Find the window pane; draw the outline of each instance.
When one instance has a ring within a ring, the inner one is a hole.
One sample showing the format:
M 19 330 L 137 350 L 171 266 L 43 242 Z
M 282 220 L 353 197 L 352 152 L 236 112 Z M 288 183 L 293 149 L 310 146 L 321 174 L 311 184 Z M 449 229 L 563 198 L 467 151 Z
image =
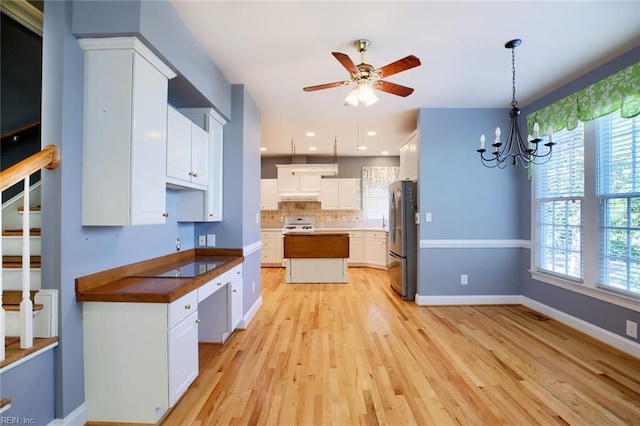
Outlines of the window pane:
M 599 257 L 600 285 L 640 295 L 640 195 L 638 191 L 640 187 L 640 117 L 629 119 L 621 118 L 618 111 L 609 115 L 599 118 L 597 122 L 597 164 L 598 196 L 600 208 L 599 217 Z

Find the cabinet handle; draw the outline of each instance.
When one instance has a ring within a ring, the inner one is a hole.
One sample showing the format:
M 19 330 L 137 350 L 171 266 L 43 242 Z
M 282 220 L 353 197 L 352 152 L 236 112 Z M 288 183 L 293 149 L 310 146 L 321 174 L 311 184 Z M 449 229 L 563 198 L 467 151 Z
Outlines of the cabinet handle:
M 196 319 L 195 323 L 196 322 L 198 324 L 202 323 L 201 322 L 201 320 L 200 319 Z
M 218 281 L 217 286 L 221 286 L 222 284 L 223 283 L 219 282 Z
M 161 215 L 166 218 L 167 217 L 169 216 L 168 212 L 165 212 Z
M 190 171 L 188 174 L 189 176 L 193 176 L 194 175 L 193 172 Z
M 189 310 L 191 309 L 191 305 L 190 304 L 186 304 L 188 305 L 185 305 L 185 310 Z
M 235 293 L 238 291 L 235 289 L 233 289 L 232 292 Z
M 199 177 L 198 176 L 198 174 L 196 173 L 192 173 L 192 176 L 195 178 Z

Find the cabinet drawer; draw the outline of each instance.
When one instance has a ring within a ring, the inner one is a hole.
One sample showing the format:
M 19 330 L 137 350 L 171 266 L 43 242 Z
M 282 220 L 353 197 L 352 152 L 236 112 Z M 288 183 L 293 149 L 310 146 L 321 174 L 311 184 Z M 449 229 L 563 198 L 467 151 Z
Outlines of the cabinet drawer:
M 350 231 L 349 233 L 349 237 L 352 238 L 361 238 L 364 236 L 364 232 L 362 231 Z
M 278 230 L 278 232 L 272 231 L 262 231 L 261 234 L 261 240 L 275 240 L 277 236 L 281 234 L 281 231 Z
M 367 231 L 367 238 L 374 239 L 386 239 L 387 237 L 387 233 L 384 231 Z
M 198 298 L 197 291 L 193 291 L 171 303 L 168 308 L 168 328 L 171 328 L 197 310 Z

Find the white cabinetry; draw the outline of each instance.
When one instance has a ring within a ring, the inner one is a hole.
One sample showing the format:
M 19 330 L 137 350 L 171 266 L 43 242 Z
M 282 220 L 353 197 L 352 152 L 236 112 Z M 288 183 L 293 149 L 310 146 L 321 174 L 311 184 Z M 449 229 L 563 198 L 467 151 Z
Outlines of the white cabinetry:
M 208 154 L 209 140 L 207 132 L 169 105 L 167 115 L 167 183 L 182 186 L 206 189 L 209 182 L 208 177 Z
M 287 165 L 277 165 L 278 187 L 278 191 L 280 194 L 285 193 L 315 193 L 317 195 L 321 190 L 321 177 L 319 174 L 315 175 L 303 174 L 294 173 L 295 167 Z
M 365 231 L 365 261 L 368 266 L 370 266 L 382 269 L 387 269 L 388 265 L 388 234 L 384 231 Z
M 363 231 L 349 231 L 349 257 L 348 261 L 349 265 L 354 266 L 364 265 L 365 244 Z
M 277 179 L 261 179 L 261 210 L 278 210 L 278 192 Z
M 262 229 L 261 234 L 261 240 L 262 244 L 261 253 L 261 266 L 273 266 L 282 267 L 283 245 L 283 237 L 281 229 Z
M 418 133 L 417 130 L 410 134 L 407 140 L 400 149 L 400 156 L 399 179 L 402 180 L 417 180 L 418 178 L 419 139 Z
M 165 171 L 166 151 L 168 78 L 176 77 L 174 73 L 135 37 L 79 39 L 79 43 L 84 52 L 83 149 L 82 158 L 82 224 L 92 226 L 120 226 L 165 223 L 166 211 Z
M 193 291 L 169 304 L 151 303 L 84 302 L 83 307 L 85 391 L 88 419 L 95 422 L 156 423 L 181 396 L 198 374 L 198 302 L 197 291 Z
M 207 153 L 201 157 L 208 165 L 207 182 L 204 183 L 204 189 L 185 189 L 178 191 L 177 220 L 187 222 L 207 222 L 222 221 L 223 201 L 223 131 L 226 120 L 212 109 L 208 108 L 183 108 L 178 111 L 189 119 L 199 130 L 204 129 L 208 139 Z
M 356 210 L 360 209 L 360 179 L 340 178 L 333 179 L 321 179 L 321 196 L 320 194 L 321 208 L 324 210 Z
M 231 292 L 230 293 L 230 309 L 231 325 L 231 329 L 234 330 L 239 327 L 242 323 L 243 319 L 243 280 L 241 275 L 236 275 L 230 285 Z

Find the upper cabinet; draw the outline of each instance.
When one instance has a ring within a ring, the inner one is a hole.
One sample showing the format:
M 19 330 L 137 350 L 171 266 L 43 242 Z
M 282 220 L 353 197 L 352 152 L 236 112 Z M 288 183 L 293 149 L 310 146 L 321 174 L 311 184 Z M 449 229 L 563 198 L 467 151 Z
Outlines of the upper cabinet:
M 114 37 L 116 38 L 80 39 L 79 43 L 84 52 L 83 151 L 82 162 L 82 224 L 92 226 L 120 226 L 165 223 L 166 214 L 165 166 L 166 160 L 167 110 L 168 79 L 177 75 L 135 37 Z
M 224 148 L 223 144 L 225 119 L 214 110 L 210 108 L 184 108 L 177 111 L 180 115 L 186 117 L 187 121 L 192 125 L 191 162 L 194 168 L 193 172 L 199 175 L 197 168 L 206 169 L 206 182 L 200 183 L 205 187 L 197 186 L 178 191 L 178 205 L 177 209 L 178 221 L 195 222 L 205 222 L 222 221 L 223 217 L 223 156 Z M 193 126 L 202 131 L 206 138 L 206 147 L 193 152 Z M 198 161 L 203 161 L 207 164 L 201 166 L 197 166 Z M 194 154 L 199 158 L 194 162 Z M 170 182 L 169 177 L 166 182 Z
M 326 210 L 356 210 L 360 209 L 360 179 L 350 178 L 342 178 L 326 179 L 326 178 L 321 181 L 322 188 L 320 197 L 321 205 L 321 209 Z
M 400 157 L 399 180 L 418 180 L 418 169 L 419 147 L 419 139 L 417 130 L 410 134 L 407 140 L 400 149 Z
M 261 179 L 261 210 L 278 210 L 278 192 L 277 179 Z
M 209 136 L 207 132 L 169 105 L 167 115 L 167 183 L 175 185 L 202 189 L 206 189 L 209 182 L 208 175 L 208 166 Z
M 278 192 L 313 192 L 318 193 L 321 189 L 321 176 L 318 174 L 305 174 L 295 173 L 295 168 L 287 165 L 277 165 L 278 187 Z

